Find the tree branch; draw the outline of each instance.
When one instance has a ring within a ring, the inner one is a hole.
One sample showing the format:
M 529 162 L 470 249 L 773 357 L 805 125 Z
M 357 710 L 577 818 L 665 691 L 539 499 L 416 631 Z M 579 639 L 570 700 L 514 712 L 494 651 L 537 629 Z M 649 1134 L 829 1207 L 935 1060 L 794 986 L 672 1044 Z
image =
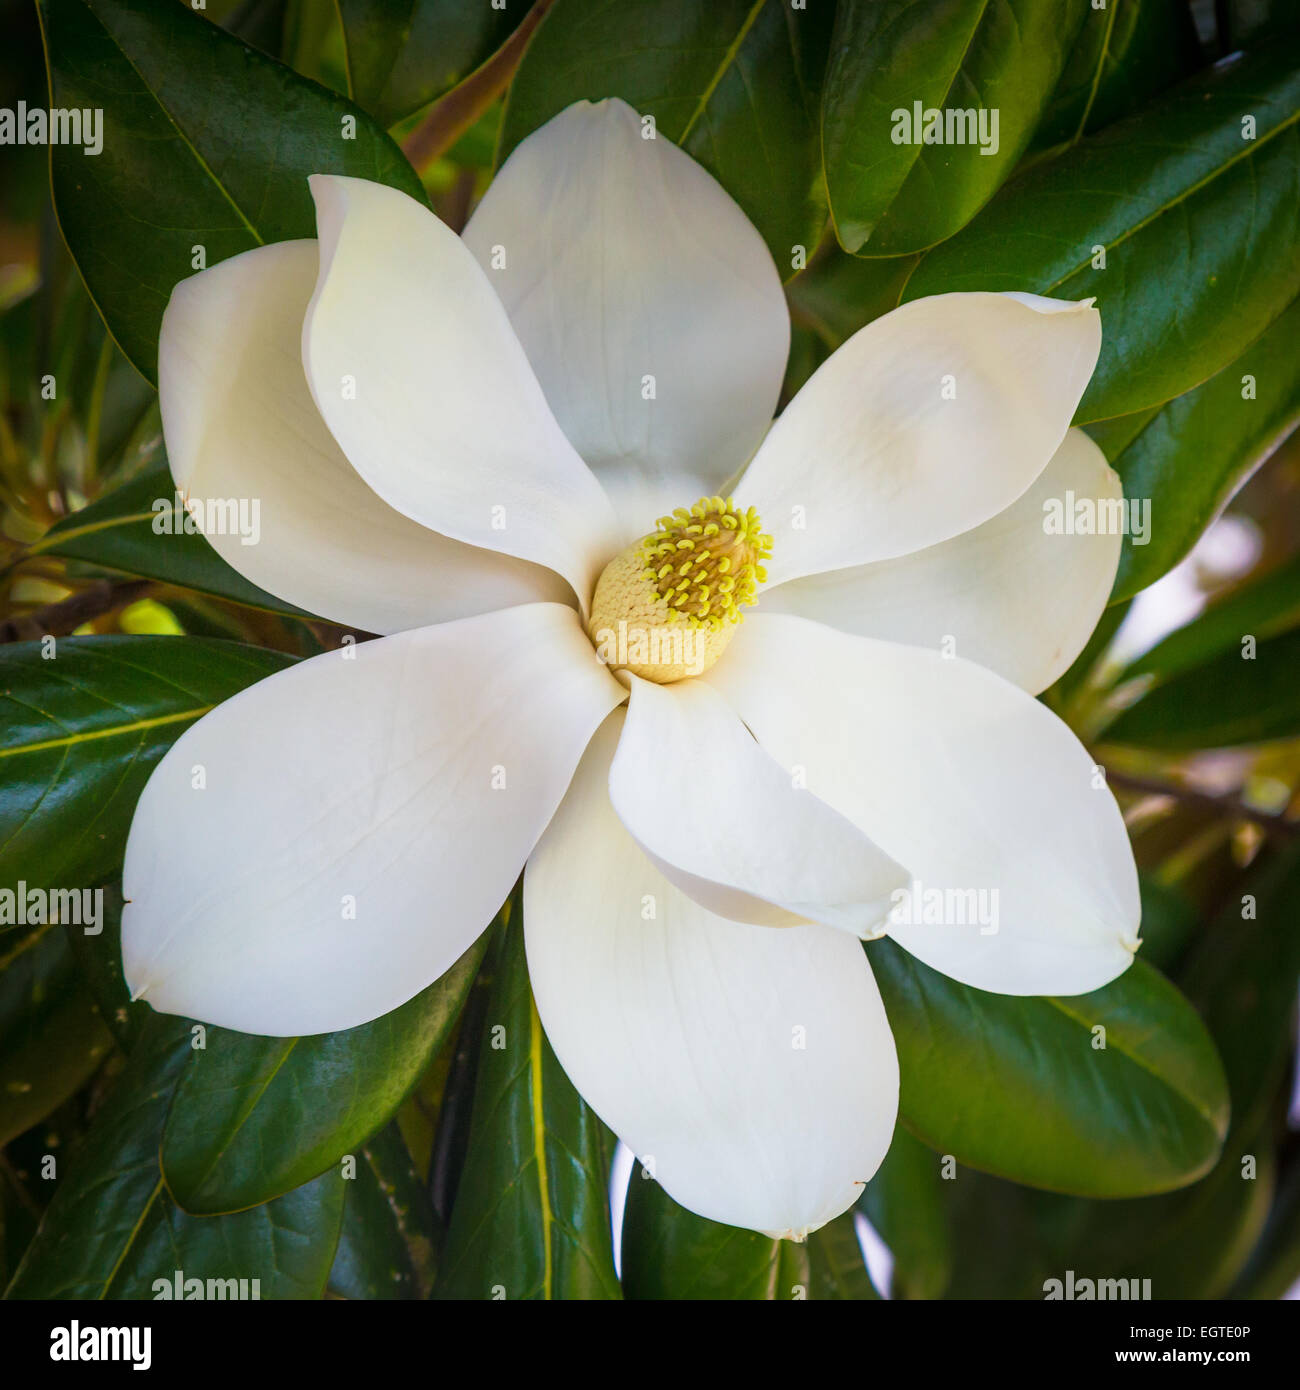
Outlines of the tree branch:
M 101 578 L 85 589 L 61 601 L 28 614 L 11 617 L 0 624 L 0 643 L 39 639 L 46 635 L 68 635 L 85 623 L 127 605 L 146 595 L 155 586 L 148 580 L 111 581 Z
M 1273 838 L 1286 843 L 1300 832 L 1300 822 L 1287 820 L 1281 816 L 1260 811 L 1247 805 L 1237 796 L 1204 792 L 1151 778 L 1112 771 L 1107 769 L 1107 782 L 1114 787 L 1142 794 L 1167 797 L 1191 806 L 1199 807 L 1220 816 L 1246 820 L 1259 826 Z

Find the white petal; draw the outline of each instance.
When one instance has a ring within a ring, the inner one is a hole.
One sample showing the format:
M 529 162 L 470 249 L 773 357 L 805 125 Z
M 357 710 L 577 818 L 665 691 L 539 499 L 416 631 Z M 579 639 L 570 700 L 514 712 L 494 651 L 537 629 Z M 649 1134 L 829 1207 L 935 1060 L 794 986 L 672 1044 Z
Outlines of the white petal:
M 850 1207 L 889 1147 L 897 1107 L 898 1071 L 893 1039 L 864 952 L 854 936 L 817 924 L 778 929 L 735 923 L 712 915 L 666 881 L 628 835 L 611 808 L 605 781 L 622 717 L 616 713 L 595 737 L 563 804 L 531 859 L 525 873 L 524 920 L 530 978 L 541 1020 L 559 1061 L 587 1102 L 646 1164 L 676 1202 L 712 1220 L 782 1235 L 804 1235 Z
M 762 611 L 797 614 L 855 634 L 941 649 L 983 664 L 1036 695 L 1066 671 L 1087 642 L 1109 598 L 1119 561 L 1123 534 L 1115 527 L 1104 533 L 1070 534 L 1049 528 L 1048 508 L 1060 503 L 1069 514 L 1072 498 L 1112 507 L 1122 501 L 1122 484 L 1095 443 L 1080 430 L 1071 429 L 1047 468 L 1025 494 L 996 517 L 952 539 L 899 558 L 801 578 L 762 592 Z
M 127 982 L 157 1009 L 248 1032 L 281 1036 L 346 1029 L 388 1012 L 444 973 L 491 921 L 560 800 L 590 734 L 625 693 L 597 662 L 572 609 L 550 604 L 524 606 L 384 638 L 302 662 L 240 693 L 187 730 L 155 769 L 138 804 L 127 846 L 124 876 L 123 954 Z
M 504 303 L 558 421 L 614 498 L 629 528 L 636 536 L 652 528 L 655 516 L 722 488 L 752 454 L 775 412 L 789 347 L 789 318 L 778 272 L 764 242 L 733 200 L 703 168 L 665 137 L 645 139 L 638 114 L 620 100 L 576 103 L 531 134 L 509 156 L 465 229 L 464 237 Z M 654 398 L 646 400 L 646 378 L 653 378 Z
M 809 787 L 913 872 L 919 890 L 938 891 L 939 900 L 914 890 L 917 909 L 942 905 L 944 921 L 915 926 L 892 921 L 888 933 L 927 964 L 971 986 L 1011 994 L 1079 994 L 1099 987 L 1127 969 L 1136 941 L 1140 912 L 1135 864 L 1120 812 L 1087 750 L 1049 709 L 981 666 L 924 649 L 847 635 L 796 616 L 753 614 L 707 680 L 725 694 L 764 748 L 783 765 L 804 767 Z
M 756 508 L 776 542 L 768 570 L 771 583 L 911 553 L 968 530 L 1004 510 L 1036 480 L 1063 439 L 1098 358 L 1100 318 L 1089 302 L 1070 304 L 1033 297 L 983 293 L 954 293 L 912 301 L 862 328 L 822 364 L 775 423 L 735 492 L 739 503 Z
M 569 587 L 548 569 L 438 535 L 386 505 L 351 467 L 316 411 L 302 366 L 302 322 L 317 279 L 317 242 L 297 241 L 268 245 L 236 256 L 177 284 L 164 315 L 159 344 L 159 396 L 170 467 L 178 488 L 205 519 L 210 502 L 219 525 L 201 527 L 213 548 L 243 576 L 271 593 L 313 613 L 372 632 L 387 633 L 528 602 L 567 600 Z M 215 503 L 244 503 L 248 528 L 220 524 L 224 515 Z
M 557 425 L 498 298 L 463 242 L 428 210 L 401 191 L 355 178 L 316 175 L 311 178 L 320 240 L 320 274 L 304 325 L 303 351 L 311 390 L 321 414 L 353 466 L 386 502 L 423 525 L 465 542 L 543 564 L 565 577 L 585 604 L 603 565 L 617 546 L 614 515 L 604 492 Z
M 610 797 L 620 819 L 665 877 L 711 912 L 739 921 L 778 927 L 811 920 L 842 928 L 863 937 L 874 934 L 894 904 L 891 894 L 906 887 L 911 877 L 855 827 L 805 789 L 762 750 L 718 692 L 695 679 L 663 687 L 633 676 L 629 712 L 610 775 Z

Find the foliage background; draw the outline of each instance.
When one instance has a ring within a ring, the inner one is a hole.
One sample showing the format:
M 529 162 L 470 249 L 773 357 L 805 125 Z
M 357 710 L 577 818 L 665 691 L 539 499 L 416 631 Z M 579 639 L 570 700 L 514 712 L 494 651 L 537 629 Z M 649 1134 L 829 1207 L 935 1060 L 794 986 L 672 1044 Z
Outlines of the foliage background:
M 856 3 L 708 0 L 556 0 L 533 13 L 466 0 L 212 0 L 201 15 L 175 0 L 1 0 L 0 105 L 105 105 L 113 143 L 104 154 L 0 146 L 0 886 L 104 885 L 113 909 L 129 813 L 150 769 L 191 717 L 282 664 L 338 645 L 342 631 L 252 588 L 195 536 L 154 536 L 149 503 L 170 494 L 153 382 L 158 318 L 197 240 L 214 261 L 263 240 L 313 234 L 305 183 L 289 174 L 341 168 L 419 191 L 458 228 L 504 152 L 572 100 L 616 94 L 655 116 L 741 203 L 785 268 L 795 333 L 785 397 L 850 333 L 907 297 L 969 287 L 1099 297 L 1104 356 L 1079 414 L 1136 497 L 1152 499 L 1153 543 L 1126 547 L 1113 600 L 1089 648 L 1044 698 L 1096 751 L 1125 810 L 1143 878 L 1145 944 L 1137 966 L 1108 989 L 1069 1001 L 1008 999 L 953 985 L 882 940 L 869 948 L 900 1048 L 903 1117 L 891 1153 L 859 1205 L 891 1253 L 894 1298 L 1039 1297 L 1049 1276 L 1151 1277 L 1157 1297 L 1276 1298 L 1300 1279 L 1300 1117 L 1292 1103 L 1300 942 L 1300 449 L 1290 433 L 1300 415 L 1300 15 L 1288 0 L 1161 0 Z M 608 1194 L 613 1139 L 570 1087 L 540 1034 L 511 908 L 449 975 L 389 1017 L 341 1035 L 274 1041 L 213 1030 L 197 1052 L 188 1025 L 127 1002 L 111 920 L 100 938 L 63 926 L 0 927 L 0 1281 L 13 1297 L 144 1297 L 175 1269 L 260 1277 L 262 1297 L 529 1297 L 876 1298 L 850 1214 L 799 1248 L 696 1219 L 632 1173 L 616 1276 Z M 944 103 L 1000 107 L 1000 154 L 888 144 L 891 108 Z M 264 209 L 256 229 L 225 225 L 211 167 Z M 503 1021 L 537 1066 L 484 1046 L 485 1030 Z M 340 147 L 339 114 L 352 111 L 359 139 Z M 162 212 L 146 229 L 130 213 L 146 200 Z M 60 638 L 57 663 L 40 659 L 43 635 Z

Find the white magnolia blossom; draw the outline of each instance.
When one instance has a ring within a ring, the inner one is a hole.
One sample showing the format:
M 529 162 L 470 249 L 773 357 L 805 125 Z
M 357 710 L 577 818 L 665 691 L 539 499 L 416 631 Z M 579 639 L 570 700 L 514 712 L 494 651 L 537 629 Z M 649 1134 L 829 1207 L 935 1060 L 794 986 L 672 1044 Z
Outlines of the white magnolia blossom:
M 227 700 L 187 730 L 156 768 L 140 800 L 126 853 L 123 949 L 128 984 L 158 1009 L 257 1034 L 292 1035 L 351 1028 L 393 1009 L 442 975 L 485 929 L 522 872 L 528 969 L 544 1030 L 574 1085 L 679 1203 L 714 1220 L 798 1238 L 849 1208 L 888 1150 L 899 1100 L 895 1045 L 861 940 L 886 932 L 929 965 L 982 990 L 1073 995 L 1105 985 L 1131 963 L 1140 915 L 1136 871 L 1119 811 L 1083 746 L 1035 696 L 1067 668 L 1093 630 L 1117 571 L 1119 535 L 1048 535 L 1044 499 L 1120 497 L 1118 479 L 1071 419 L 1098 357 L 1101 324 L 1090 303 L 967 292 L 909 302 L 854 334 L 772 422 L 787 358 L 790 326 L 779 274 L 763 241 L 720 185 L 619 101 L 573 105 L 516 148 L 460 238 L 406 194 L 352 177 L 313 177 L 319 239 L 265 246 L 225 261 L 176 287 L 159 344 L 161 406 L 172 473 L 189 498 L 260 498 L 262 540 L 209 537 L 235 569 L 288 602 L 383 637 L 303 661 Z M 894 910 L 910 885 L 996 892 L 997 921 L 930 923 Z

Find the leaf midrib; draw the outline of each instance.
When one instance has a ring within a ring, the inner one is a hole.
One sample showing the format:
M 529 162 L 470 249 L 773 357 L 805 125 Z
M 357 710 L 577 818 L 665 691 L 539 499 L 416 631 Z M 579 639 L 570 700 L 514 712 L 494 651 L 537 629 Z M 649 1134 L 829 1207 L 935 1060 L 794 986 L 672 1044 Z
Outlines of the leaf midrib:
M 105 738 L 119 736 L 173 723 L 196 720 L 216 707 L 212 703 L 202 706 L 170 714 L 96 730 L 72 734 L 64 737 L 0 749 L 0 759 L 41 752 Z
M 714 95 L 723 77 L 737 59 L 739 52 L 765 5 L 767 0 L 756 0 L 751 8 L 732 42 L 728 47 L 701 96 L 694 111 L 675 143 L 684 148 L 688 138 L 703 115 Z
M 236 201 L 232 193 L 216 175 L 153 85 L 140 70 L 133 59 L 88 0 L 82 0 L 82 7 L 93 19 L 113 47 L 131 69 L 153 103 L 164 115 L 203 173 L 224 198 L 259 246 L 266 244 L 264 239 Z
M 1175 198 L 1155 209 L 1121 234 L 1112 242 L 1099 243 L 1108 251 L 1120 246 L 1154 222 L 1184 203 L 1240 162 L 1259 155 L 1272 140 L 1300 121 L 1300 108 L 1283 120 L 1259 140 L 1245 143 L 1243 151 L 1222 164 L 1217 165 L 1203 177 L 1180 192 Z M 1046 296 L 1091 264 L 1095 251 L 1038 292 Z

